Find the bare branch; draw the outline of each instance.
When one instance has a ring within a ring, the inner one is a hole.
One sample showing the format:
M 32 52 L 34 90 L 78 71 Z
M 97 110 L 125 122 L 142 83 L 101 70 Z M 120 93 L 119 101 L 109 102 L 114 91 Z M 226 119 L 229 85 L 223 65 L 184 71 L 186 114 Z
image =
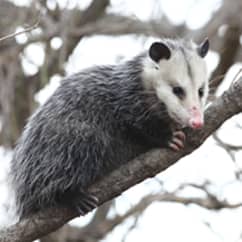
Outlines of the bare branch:
M 105 10 L 110 3 L 110 0 L 93 0 L 91 4 L 90 5 L 81 16 L 80 23 L 83 25 L 88 22 L 92 22 L 94 20 L 98 18 L 102 15 L 103 15 Z
M 38 19 L 35 24 L 32 24 L 34 25 L 28 27 L 23 30 L 13 33 L 7 35 L 2 37 L 0 37 L 0 42 L 11 38 L 15 37 L 24 33 L 30 32 L 38 27 L 40 22 L 40 17 L 38 17 Z

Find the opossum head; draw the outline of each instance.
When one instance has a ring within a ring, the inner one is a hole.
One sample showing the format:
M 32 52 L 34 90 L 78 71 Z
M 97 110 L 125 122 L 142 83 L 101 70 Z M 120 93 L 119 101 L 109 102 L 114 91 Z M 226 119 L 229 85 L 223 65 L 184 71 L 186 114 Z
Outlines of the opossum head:
M 144 63 L 142 77 L 145 88 L 154 90 L 159 100 L 166 106 L 167 112 L 171 119 L 183 127 L 190 127 L 194 129 L 201 128 L 204 124 L 204 109 L 208 93 L 208 80 L 206 66 L 204 59 L 209 49 L 209 43 L 206 38 L 200 45 L 197 45 L 191 41 L 179 40 L 163 40 L 160 42 L 156 42 L 151 45 Z

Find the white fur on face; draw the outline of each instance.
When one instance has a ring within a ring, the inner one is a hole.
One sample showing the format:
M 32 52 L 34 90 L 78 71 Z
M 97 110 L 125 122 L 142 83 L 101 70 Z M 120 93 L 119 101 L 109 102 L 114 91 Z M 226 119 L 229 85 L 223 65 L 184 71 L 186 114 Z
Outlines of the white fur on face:
M 203 59 L 197 55 L 196 50 L 189 50 L 184 54 L 180 49 L 172 51 L 171 59 L 167 60 L 162 60 L 158 63 L 156 63 L 149 57 L 145 58 L 143 75 L 144 85 L 147 89 L 154 89 L 159 99 L 166 105 L 169 115 L 182 126 L 188 126 L 191 118 L 191 109 L 196 107 L 203 120 L 203 113 L 208 93 L 208 85 L 206 65 Z M 173 93 L 172 88 L 176 86 L 181 86 L 185 91 L 185 97 L 181 100 Z M 200 87 L 204 87 L 204 96 L 200 99 L 198 92 Z

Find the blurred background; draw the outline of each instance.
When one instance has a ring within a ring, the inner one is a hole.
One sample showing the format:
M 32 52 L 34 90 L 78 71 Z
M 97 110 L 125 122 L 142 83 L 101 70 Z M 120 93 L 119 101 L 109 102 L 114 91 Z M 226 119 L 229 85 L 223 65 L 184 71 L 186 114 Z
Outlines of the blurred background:
M 31 113 L 49 97 L 58 86 L 62 78 L 92 65 L 119 63 L 147 49 L 152 41 L 163 37 L 190 38 L 199 43 L 206 37 L 210 39 L 211 49 L 206 59 L 210 77 L 210 102 L 227 89 L 242 69 L 242 0 L 234 0 L 99 0 L 0 0 L 0 38 L 16 32 L 20 32 L 29 28 L 33 30 L 0 41 L 0 191 L 1 195 L 0 224 L 5 220 L 6 199 L 9 192 L 5 182 L 14 145 Z M 86 217 L 76 219 L 56 232 L 42 238 L 40 242 L 132 242 L 161 241 L 172 242 L 177 241 L 242 242 L 242 119 L 240 114 L 226 122 L 226 123 L 196 151 L 161 174 L 132 188 L 113 201 L 108 202 Z

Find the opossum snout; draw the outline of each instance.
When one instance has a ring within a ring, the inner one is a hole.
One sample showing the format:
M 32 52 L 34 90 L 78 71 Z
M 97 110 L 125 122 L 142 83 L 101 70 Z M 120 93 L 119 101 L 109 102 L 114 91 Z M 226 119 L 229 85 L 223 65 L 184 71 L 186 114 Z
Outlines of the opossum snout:
M 189 126 L 194 129 L 198 129 L 202 128 L 204 124 L 203 115 L 196 106 L 192 107 L 190 111 L 191 117 L 189 120 Z
M 199 119 L 191 118 L 189 121 L 189 123 L 190 127 L 194 129 L 198 129 L 202 128 L 204 124 L 203 120 Z

